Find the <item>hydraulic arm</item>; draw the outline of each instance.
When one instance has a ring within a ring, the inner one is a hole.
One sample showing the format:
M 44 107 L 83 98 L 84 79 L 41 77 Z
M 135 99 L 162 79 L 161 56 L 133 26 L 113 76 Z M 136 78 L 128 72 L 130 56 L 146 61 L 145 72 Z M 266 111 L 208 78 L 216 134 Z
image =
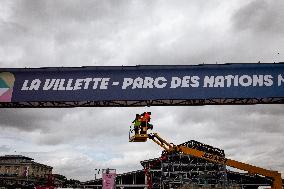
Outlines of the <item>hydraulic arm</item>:
M 256 174 L 264 176 L 270 178 L 273 182 L 272 186 L 270 187 L 273 189 L 282 189 L 282 180 L 281 175 L 279 172 L 265 169 L 251 165 L 233 160 L 213 154 L 196 149 L 181 145 L 176 145 L 169 143 L 162 138 L 156 133 L 152 133 L 147 135 L 147 137 L 163 148 L 167 153 L 175 153 L 173 152 L 187 154 L 210 161 L 216 163 L 224 164 L 231 167 L 246 171 L 251 174 Z

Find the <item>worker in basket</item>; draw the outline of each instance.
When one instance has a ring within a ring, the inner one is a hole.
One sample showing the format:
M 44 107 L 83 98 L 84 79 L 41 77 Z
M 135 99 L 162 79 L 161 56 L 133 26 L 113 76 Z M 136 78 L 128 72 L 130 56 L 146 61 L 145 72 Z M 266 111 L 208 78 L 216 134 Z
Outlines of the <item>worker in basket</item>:
M 132 122 L 134 126 L 135 135 L 138 134 L 139 134 L 139 129 L 141 126 L 141 121 L 140 117 L 142 117 L 138 114 L 136 114 L 136 116 L 133 122 Z
M 147 130 L 150 129 L 152 130 L 153 129 L 153 125 L 149 123 L 151 118 L 150 119 L 151 113 L 152 112 L 143 112 L 145 113 L 141 114 L 140 118 L 141 124 L 141 132 L 139 133 L 143 134 L 147 134 Z

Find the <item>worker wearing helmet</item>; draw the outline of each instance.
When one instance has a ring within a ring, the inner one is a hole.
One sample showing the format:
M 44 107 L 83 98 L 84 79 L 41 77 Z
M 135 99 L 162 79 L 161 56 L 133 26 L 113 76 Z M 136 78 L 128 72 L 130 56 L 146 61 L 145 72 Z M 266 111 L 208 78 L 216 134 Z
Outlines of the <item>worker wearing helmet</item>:
M 141 129 L 140 133 L 142 134 L 146 134 L 147 132 L 147 120 L 145 116 L 145 112 L 141 114 L 139 118 L 139 119 L 141 122 Z
M 147 122 L 151 122 L 150 121 L 151 112 L 145 112 L 143 113 L 145 118 Z
M 132 122 L 134 126 L 135 135 L 138 134 L 139 134 L 139 127 L 141 126 L 141 122 L 140 115 L 138 114 L 136 114 L 135 120 Z
M 153 129 L 153 125 L 149 123 L 150 119 L 151 112 L 143 112 L 145 113 L 141 114 L 140 118 L 141 122 L 141 134 L 146 134 L 146 131 L 149 129 L 153 130 L 151 129 Z

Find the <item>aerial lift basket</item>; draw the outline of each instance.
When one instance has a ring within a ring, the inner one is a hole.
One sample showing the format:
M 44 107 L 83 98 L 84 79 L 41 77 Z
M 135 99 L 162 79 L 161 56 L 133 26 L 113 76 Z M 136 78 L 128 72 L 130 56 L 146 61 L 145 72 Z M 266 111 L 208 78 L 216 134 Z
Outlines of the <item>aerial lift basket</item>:
M 147 129 L 147 125 L 146 127 L 142 127 L 141 131 L 139 132 L 141 133 L 136 134 L 135 135 L 134 130 L 133 128 L 132 130 L 130 125 L 129 136 L 129 142 L 146 142 L 148 138 Z

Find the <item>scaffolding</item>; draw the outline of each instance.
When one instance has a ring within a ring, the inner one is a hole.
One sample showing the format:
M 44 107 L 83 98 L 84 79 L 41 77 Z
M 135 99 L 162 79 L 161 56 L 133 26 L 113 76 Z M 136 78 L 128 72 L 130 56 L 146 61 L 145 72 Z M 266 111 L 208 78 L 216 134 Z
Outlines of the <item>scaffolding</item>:
M 148 184 L 154 189 L 167 188 L 177 188 L 187 184 L 190 184 L 198 186 L 212 186 L 216 187 L 218 186 L 223 187 L 227 185 L 227 181 L 226 166 L 222 164 L 218 164 L 207 161 L 203 159 L 197 158 L 191 155 L 184 154 L 180 153 L 173 153 L 169 154 L 164 151 L 162 154 L 161 158 L 159 158 L 143 161 L 141 163 L 144 168 L 147 179 Z M 220 156 L 225 158 L 225 154 L 223 150 L 192 140 L 179 145 L 186 146 L 197 149 L 212 153 Z

